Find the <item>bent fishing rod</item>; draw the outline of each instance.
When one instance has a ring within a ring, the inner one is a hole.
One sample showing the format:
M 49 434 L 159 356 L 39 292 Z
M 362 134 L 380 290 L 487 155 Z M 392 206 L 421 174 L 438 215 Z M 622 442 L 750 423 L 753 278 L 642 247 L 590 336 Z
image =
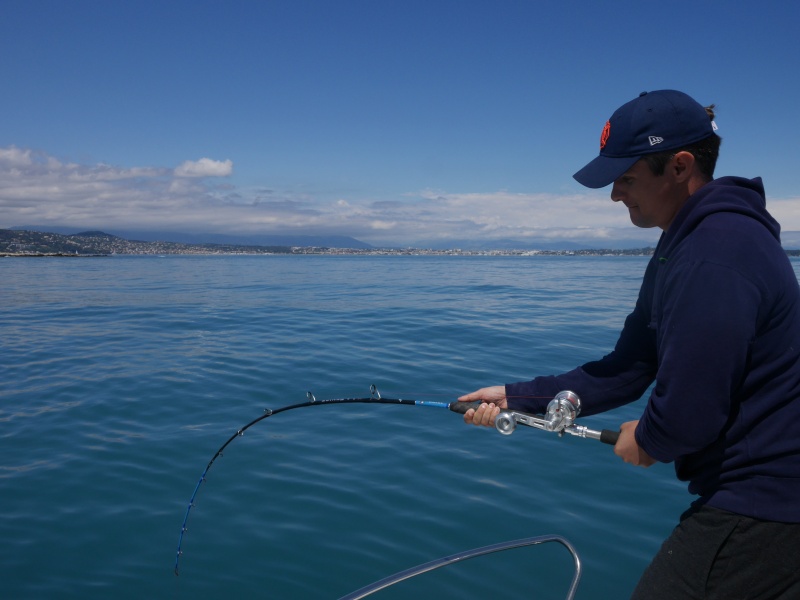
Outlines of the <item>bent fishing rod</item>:
M 595 439 L 607 444 L 614 445 L 618 438 L 619 432 L 607 430 L 597 431 L 578 425 L 574 422 L 581 409 L 580 398 L 573 391 L 562 391 L 551 400 L 547 407 L 546 414 L 542 416 L 505 409 L 495 418 L 495 427 L 501 434 L 510 435 L 518 424 L 556 433 L 562 437 L 564 433 L 590 439 Z M 308 392 L 306 402 L 290 405 L 275 409 L 265 409 L 264 414 L 246 424 L 231 435 L 212 457 L 203 471 L 192 493 L 184 518 L 179 537 L 174 568 L 175 575 L 179 575 L 179 563 L 182 552 L 182 542 L 187 529 L 188 518 L 199 490 L 213 464 L 231 442 L 257 423 L 267 418 L 290 410 L 313 406 L 360 403 L 371 404 L 393 404 L 442 408 L 461 414 L 480 405 L 483 401 L 465 402 L 444 402 L 382 397 L 375 385 L 370 385 L 370 397 L 348 398 L 316 399 L 312 393 Z

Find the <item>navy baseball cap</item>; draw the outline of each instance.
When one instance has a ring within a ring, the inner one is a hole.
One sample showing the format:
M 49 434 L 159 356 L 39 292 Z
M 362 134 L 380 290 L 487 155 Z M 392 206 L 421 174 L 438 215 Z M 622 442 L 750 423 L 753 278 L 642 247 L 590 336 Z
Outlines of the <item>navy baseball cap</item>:
M 684 93 L 673 90 L 659 90 L 650 92 L 642 92 L 639 97 L 625 104 L 615 111 L 604 127 L 600 142 L 600 154 L 572 176 L 581 184 L 590 188 L 602 188 L 612 183 L 634 165 L 643 155 L 681 148 L 713 135 L 715 127 L 704 107 Z

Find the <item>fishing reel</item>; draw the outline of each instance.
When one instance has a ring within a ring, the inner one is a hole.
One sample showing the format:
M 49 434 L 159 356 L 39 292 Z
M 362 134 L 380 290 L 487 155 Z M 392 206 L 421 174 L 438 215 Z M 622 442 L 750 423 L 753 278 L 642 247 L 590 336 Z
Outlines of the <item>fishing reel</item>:
M 513 433 L 518 423 L 543 430 L 557 433 L 561 435 L 572 427 L 581 409 L 580 397 L 572 391 L 561 391 L 548 404 L 545 415 L 541 417 L 534 415 L 512 411 L 503 411 L 496 417 L 495 422 L 496 429 L 502 434 L 509 435 Z
M 579 437 L 598 440 L 604 444 L 615 445 L 620 435 L 619 431 L 603 429 L 599 431 L 574 423 L 581 409 L 581 402 L 579 396 L 571 391 L 563 391 L 558 393 L 548 405 L 544 417 L 515 411 L 504 410 L 496 417 L 495 422 L 496 429 L 502 434 L 509 435 L 513 432 L 518 424 L 556 433 L 561 437 L 565 433 Z

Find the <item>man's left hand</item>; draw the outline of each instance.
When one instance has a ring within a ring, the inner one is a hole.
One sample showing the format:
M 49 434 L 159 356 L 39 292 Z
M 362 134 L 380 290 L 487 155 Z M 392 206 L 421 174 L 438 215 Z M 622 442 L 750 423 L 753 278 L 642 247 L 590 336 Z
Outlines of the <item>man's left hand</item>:
M 649 467 L 657 461 L 651 457 L 636 443 L 634 433 L 639 420 L 623 423 L 620 427 L 620 434 L 614 449 L 615 454 L 621 458 L 626 462 L 636 466 Z

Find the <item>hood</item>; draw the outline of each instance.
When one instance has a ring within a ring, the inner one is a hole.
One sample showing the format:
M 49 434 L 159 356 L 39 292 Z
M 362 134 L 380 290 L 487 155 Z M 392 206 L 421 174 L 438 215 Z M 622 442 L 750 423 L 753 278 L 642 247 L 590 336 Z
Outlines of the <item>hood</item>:
M 780 224 L 767 212 L 764 188 L 760 177 L 749 179 L 737 177 L 721 177 L 705 185 L 690 197 L 678 213 L 667 231 L 663 235 L 659 244 L 659 254 L 665 255 L 697 227 L 708 216 L 719 213 L 732 213 L 747 216 L 764 226 L 780 244 Z

